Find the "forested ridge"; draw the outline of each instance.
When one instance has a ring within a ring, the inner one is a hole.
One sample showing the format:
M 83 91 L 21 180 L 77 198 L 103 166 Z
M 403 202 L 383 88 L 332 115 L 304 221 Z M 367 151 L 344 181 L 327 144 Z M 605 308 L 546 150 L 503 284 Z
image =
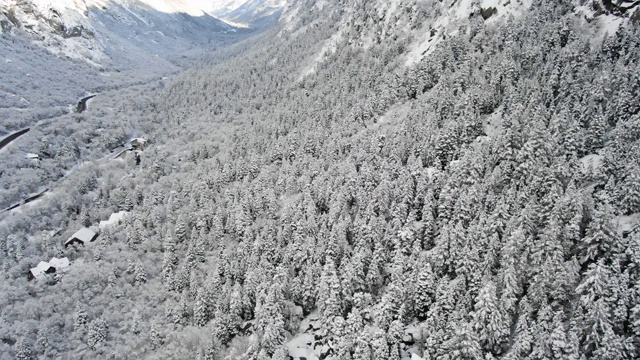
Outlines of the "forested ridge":
M 0 231 L 4 250 L 0 300 L 0 358 L 289 359 L 311 320 L 318 329 L 305 357 L 362 360 L 411 358 L 411 352 L 425 359 L 633 359 L 640 356 L 640 67 L 640 27 L 625 17 L 616 32 L 598 39 L 589 23 L 575 13 L 578 2 L 535 0 L 518 15 L 489 21 L 478 6 L 450 32 L 431 36 L 439 41 L 416 61 L 406 61 L 420 34 L 434 33 L 436 21 L 455 1 L 398 1 L 394 12 L 377 1 L 305 1 L 293 2 L 282 19 L 298 10 L 297 20 L 283 21 L 273 29 L 205 59 L 207 64 L 182 74 L 153 98 L 130 106 L 141 113 L 139 124 L 153 141 L 140 156 L 140 165 L 128 159 L 105 168 L 91 165 L 68 181 L 65 205 L 51 204 L 5 221 Z M 92 225 L 119 210 L 131 211 L 122 226 L 104 229 L 94 244 L 65 248 L 44 230 Z M 28 282 L 25 273 L 39 261 L 55 254 L 71 258 L 71 270 L 46 282 Z

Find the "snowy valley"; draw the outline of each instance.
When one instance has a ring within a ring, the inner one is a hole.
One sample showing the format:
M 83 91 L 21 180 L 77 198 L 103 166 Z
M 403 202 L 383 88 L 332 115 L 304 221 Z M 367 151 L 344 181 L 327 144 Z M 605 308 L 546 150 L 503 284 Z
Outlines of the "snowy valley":
M 0 215 L 0 359 L 186 359 L 215 360 L 636 359 L 640 351 L 640 1 L 602 0 L 230 0 L 218 2 L 179 0 L 0 1 L 0 208 L 7 208 Z

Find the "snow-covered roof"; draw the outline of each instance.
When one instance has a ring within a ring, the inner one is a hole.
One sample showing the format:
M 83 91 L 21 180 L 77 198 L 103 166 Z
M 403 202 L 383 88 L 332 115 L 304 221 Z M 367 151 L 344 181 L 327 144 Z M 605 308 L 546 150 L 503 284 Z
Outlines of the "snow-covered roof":
M 423 360 L 423 358 L 418 355 L 414 353 L 411 353 L 411 360 Z
M 123 211 L 120 212 L 111 214 L 110 218 L 108 220 L 102 221 L 99 224 L 99 228 L 102 229 L 109 226 L 118 224 L 119 223 L 125 218 L 128 213 L 129 212 Z
M 43 278 L 47 273 L 51 273 L 56 272 L 69 267 L 70 263 L 68 258 L 57 258 L 53 257 L 49 262 L 45 262 L 41 261 L 36 267 L 30 269 L 31 274 L 37 281 Z
M 124 146 L 114 149 L 114 150 L 111 157 L 112 159 L 116 159 L 120 157 L 123 154 L 129 151 L 133 150 L 134 149 L 130 146 Z
M 50 264 L 46 262 L 41 262 L 35 267 L 30 269 L 30 272 L 35 279 L 39 279 L 45 276 L 46 272 L 51 268 Z
M 27 153 L 26 156 L 27 159 L 38 159 L 40 158 L 38 154 L 31 153 Z
M 90 229 L 85 227 L 79 230 L 68 239 L 65 244 L 66 245 L 70 243 L 75 240 L 78 240 L 84 243 L 86 243 L 90 242 L 95 238 L 96 234 L 93 230 Z
M 49 261 L 49 265 L 55 267 L 57 271 L 64 268 L 69 267 L 70 263 L 68 259 L 69 258 L 58 258 L 54 257 Z

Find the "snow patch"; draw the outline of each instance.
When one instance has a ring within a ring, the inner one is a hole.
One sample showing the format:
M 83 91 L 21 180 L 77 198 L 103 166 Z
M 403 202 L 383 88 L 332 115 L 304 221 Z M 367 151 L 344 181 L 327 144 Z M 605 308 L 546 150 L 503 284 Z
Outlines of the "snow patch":
M 325 0 L 320 0 L 319 2 L 318 0 L 314 6 L 318 8 L 321 12 L 322 11 L 327 3 L 327 1 Z
M 294 20 L 299 17 L 297 16 L 301 8 L 297 7 L 296 8 L 284 10 L 286 15 L 282 17 L 281 21 L 284 25 L 283 30 L 283 32 L 291 32 L 294 30 L 296 22 Z M 279 36 L 283 35 L 281 31 L 278 35 Z
M 113 213 L 108 220 L 102 221 L 99 223 L 99 227 L 101 230 L 107 227 L 108 227 L 119 224 L 127 215 L 129 213 L 125 211 L 122 211 L 117 213 Z
M 583 170 L 585 173 L 590 172 L 591 172 L 598 169 L 602 164 L 602 160 L 603 160 L 602 156 L 597 154 L 589 154 L 579 159 L 579 161 L 582 165 Z
M 640 225 L 640 213 L 636 213 L 628 216 L 620 216 L 615 220 L 615 224 L 619 235 L 624 236 L 634 231 L 639 229 Z
M 612 15 L 603 15 L 599 17 L 599 21 L 600 29 L 602 36 L 606 35 L 611 36 L 615 35 L 616 32 L 622 23 L 623 23 L 624 19 L 620 17 Z
M 206 12 L 206 7 L 203 7 L 203 1 L 199 0 L 119 0 L 118 2 L 127 7 L 132 6 L 139 7 L 141 5 L 159 12 L 170 14 L 175 14 L 184 13 L 193 16 L 203 16 Z M 104 6 L 108 7 L 111 0 L 86 0 L 87 6 L 103 7 Z M 69 0 L 55 0 L 61 2 L 66 2 Z M 78 2 L 80 1 L 76 0 L 74 1 Z
M 315 72 L 315 68 L 318 64 L 322 63 L 325 57 L 336 52 L 338 43 L 342 41 L 343 35 L 342 29 L 335 33 L 328 39 L 324 43 L 322 48 L 318 54 L 310 64 L 303 70 L 301 75 L 299 81 L 310 75 Z
M 456 33 L 458 22 L 468 19 L 470 14 L 477 10 L 476 3 L 481 9 L 486 9 L 492 7 L 496 9 L 497 13 L 486 20 L 487 23 L 493 23 L 508 16 L 519 17 L 532 6 L 532 0 L 449 0 L 442 3 L 442 8 L 446 9 L 440 17 L 436 18 L 430 26 L 425 26 L 425 32 L 417 37 L 417 41 L 410 46 L 406 59 L 405 66 L 411 66 L 417 63 L 432 53 L 438 44 L 442 41 L 443 35 L 449 36 Z
M 502 113 L 502 106 L 495 110 L 492 114 L 487 117 L 483 125 L 485 135 L 490 138 L 498 135 L 500 131 L 503 122 Z
M 430 180 L 433 180 L 434 176 L 438 174 L 439 170 L 437 168 L 433 167 L 429 167 L 425 169 L 427 175 Z
M 596 15 L 593 9 L 588 5 L 584 5 L 580 6 L 576 6 L 574 12 L 578 17 L 583 19 L 588 23 L 594 24 L 596 30 L 589 29 L 594 33 L 588 34 L 592 44 L 597 45 L 601 43 L 605 36 L 613 36 L 621 25 L 625 20 L 624 18 L 610 14 L 602 14 Z
M 302 334 L 297 336 L 290 341 L 286 344 L 288 351 L 290 357 L 297 360 L 301 358 L 305 358 L 308 360 L 319 360 L 319 357 L 314 353 L 313 349 L 309 347 L 309 343 L 313 344 L 314 338 L 311 334 Z

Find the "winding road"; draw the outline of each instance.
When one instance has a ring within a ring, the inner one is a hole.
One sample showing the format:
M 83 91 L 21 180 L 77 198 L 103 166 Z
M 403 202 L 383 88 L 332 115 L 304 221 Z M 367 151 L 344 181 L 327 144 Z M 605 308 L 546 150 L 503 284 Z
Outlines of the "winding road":
M 91 99 L 97 96 L 97 94 L 93 94 L 95 95 L 90 95 L 80 99 L 77 104 L 76 112 L 79 113 L 81 113 L 87 110 L 88 106 L 87 107 L 87 102 Z
M 6 136 L 0 140 L 0 150 L 2 149 L 18 138 L 27 133 L 32 129 L 28 127 L 14 132 Z

